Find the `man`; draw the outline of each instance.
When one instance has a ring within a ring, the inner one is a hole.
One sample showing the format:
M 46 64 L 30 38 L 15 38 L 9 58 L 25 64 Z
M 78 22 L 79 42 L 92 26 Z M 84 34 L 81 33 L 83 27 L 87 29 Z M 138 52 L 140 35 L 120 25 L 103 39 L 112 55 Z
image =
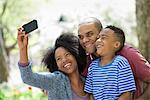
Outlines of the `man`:
M 125 45 L 122 50 L 117 54 L 119 54 L 123 56 L 128 59 L 130 65 L 133 72 L 134 77 L 136 85 L 136 90 L 134 94 L 133 95 L 133 99 L 144 100 L 149 100 L 150 98 L 150 65 L 146 59 L 141 55 L 139 51 L 131 46 L 132 45 L 125 44 Z M 99 34 L 102 29 L 102 25 L 100 21 L 96 18 L 91 17 L 84 20 L 84 21 L 79 24 L 78 34 L 80 41 L 80 43 L 81 45 L 88 54 L 87 58 L 90 57 L 92 61 L 93 60 L 91 56 L 92 55 L 96 56 L 95 49 L 95 42 Z M 87 64 L 87 66 L 83 73 L 84 76 L 88 75 L 87 74 L 87 70 L 89 65 L 91 61 L 88 61 Z M 145 85 L 146 83 L 146 87 Z

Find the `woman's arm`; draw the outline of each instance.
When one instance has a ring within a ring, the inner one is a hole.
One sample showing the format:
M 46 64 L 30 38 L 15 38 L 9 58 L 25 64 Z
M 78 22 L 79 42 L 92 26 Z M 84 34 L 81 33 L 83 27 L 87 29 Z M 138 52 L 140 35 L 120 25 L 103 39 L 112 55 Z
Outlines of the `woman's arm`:
M 57 75 L 53 73 L 48 73 L 44 74 L 40 73 L 33 73 L 31 67 L 31 63 L 28 64 L 30 65 L 23 67 L 19 66 L 21 77 L 24 83 L 25 83 L 32 86 L 47 90 L 52 90 L 50 89 L 56 88 L 54 86 L 57 81 L 58 81 L 59 75 L 58 73 Z
M 44 75 L 36 73 L 33 73 L 31 67 L 31 62 L 28 61 L 28 34 L 25 34 L 24 30 L 23 32 L 23 28 L 19 28 L 18 31 L 17 40 L 19 48 L 20 55 L 20 59 L 19 63 L 18 63 L 21 74 L 22 79 L 24 83 L 37 87 L 44 89 L 52 89 L 50 88 L 54 86 L 52 85 L 58 80 L 54 79 L 56 78 L 54 74 L 50 73 L 48 73 L 52 75 Z

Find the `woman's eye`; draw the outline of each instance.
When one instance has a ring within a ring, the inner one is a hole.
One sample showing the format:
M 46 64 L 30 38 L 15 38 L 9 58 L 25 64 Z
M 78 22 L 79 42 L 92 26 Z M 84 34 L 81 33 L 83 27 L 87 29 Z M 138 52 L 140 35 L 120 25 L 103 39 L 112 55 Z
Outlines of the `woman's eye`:
M 56 62 L 57 61 L 61 60 L 61 58 L 56 58 Z
M 69 55 L 70 57 L 70 53 L 66 53 L 67 58 Z

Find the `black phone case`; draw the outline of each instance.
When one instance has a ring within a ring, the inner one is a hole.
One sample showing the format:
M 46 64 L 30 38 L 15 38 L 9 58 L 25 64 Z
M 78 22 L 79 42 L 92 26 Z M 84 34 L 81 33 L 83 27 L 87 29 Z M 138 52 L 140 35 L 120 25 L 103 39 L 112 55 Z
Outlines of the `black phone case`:
M 32 21 L 28 23 L 23 25 L 22 27 L 23 27 L 25 32 L 28 33 L 32 32 L 33 31 L 38 28 L 37 20 L 32 20 Z

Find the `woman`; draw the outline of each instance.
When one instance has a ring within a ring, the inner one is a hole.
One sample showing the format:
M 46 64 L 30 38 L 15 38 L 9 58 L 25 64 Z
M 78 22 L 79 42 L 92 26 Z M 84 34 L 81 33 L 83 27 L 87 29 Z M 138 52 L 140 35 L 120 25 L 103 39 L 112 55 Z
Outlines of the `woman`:
M 21 74 L 22 79 L 24 83 L 37 87 L 38 87 L 47 91 L 48 91 L 48 99 L 51 100 L 89 100 L 89 95 L 83 91 L 84 85 L 84 80 L 80 75 L 80 74 L 83 70 L 86 63 L 86 56 L 85 51 L 81 53 L 79 42 L 78 38 L 72 34 L 63 34 L 58 37 L 55 43 L 55 46 L 49 50 L 48 51 L 45 55 L 42 61 L 52 73 L 49 73 L 45 75 L 37 73 L 33 73 L 31 68 L 32 64 L 31 63 L 28 59 L 28 35 L 24 32 L 22 28 L 18 28 L 18 42 L 20 53 L 20 59 L 19 63 L 18 63 Z

